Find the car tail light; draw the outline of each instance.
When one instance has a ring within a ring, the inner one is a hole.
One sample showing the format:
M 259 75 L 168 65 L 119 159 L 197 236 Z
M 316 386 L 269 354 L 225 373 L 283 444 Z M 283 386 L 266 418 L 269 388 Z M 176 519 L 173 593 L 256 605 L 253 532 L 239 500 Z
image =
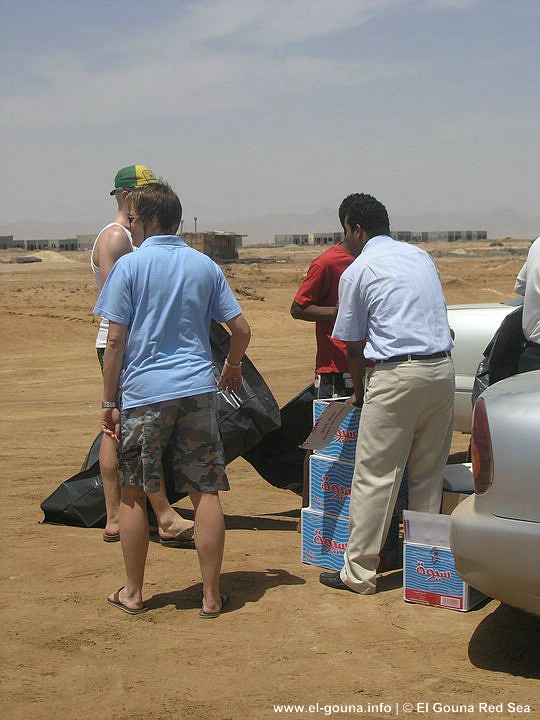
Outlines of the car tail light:
M 490 435 L 488 418 L 484 400 L 481 396 L 476 402 L 474 408 L 472 428 L 471 450 L 474 485 L 474 489 L 475 493 L 480 494 L 487 492 L 491 485 L 493 480 L 493 459 L 491 439 Z

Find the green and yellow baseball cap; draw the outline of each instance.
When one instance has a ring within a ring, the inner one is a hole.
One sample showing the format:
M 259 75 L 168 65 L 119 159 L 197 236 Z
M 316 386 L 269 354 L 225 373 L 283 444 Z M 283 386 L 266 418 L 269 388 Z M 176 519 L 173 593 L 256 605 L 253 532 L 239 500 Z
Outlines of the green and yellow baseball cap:
M 124 189 L 133 189 L 146 184 L 156 183 L 157 180 L 153 172 L 147 167 L 143 165 L 132 165 L 120 169 L 115 176 L 115 187 L 110 193 L 111 197 L 117 190 Z

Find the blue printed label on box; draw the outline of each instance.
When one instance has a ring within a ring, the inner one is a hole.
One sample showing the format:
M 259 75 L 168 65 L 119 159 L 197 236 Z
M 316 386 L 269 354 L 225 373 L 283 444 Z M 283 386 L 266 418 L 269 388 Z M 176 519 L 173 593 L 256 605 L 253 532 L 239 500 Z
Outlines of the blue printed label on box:
M 315 454 L 310 457 L 310 509 L 338 516 L 348 517 L 350 501 L 352 476 L 354 468 L 352 464 L 342 462 Z
M 343 555 L 347 545 L 349 536 L 348 519 L 340 518 L 306 509 L 302 509 L 302 562 L 338 571 L 344 565 Z
M 332 441 L 324 448 L 318 450 L 314 450 L 314 454 L 322 455 L 343 461 L 354 463 L 360 416 L 360 409 L 353 407 L 350 412 L 343 420 L 340 424 Z M 328 404 L 332 400 L 314 400 L 313 405 L 313 418 L 315 423 Z
M 310 469 L 310 509 L 313 510 L 347 518 L 349 517 L 352 480 L 355 465 L 314 454 L 310 457 L 309 465 Z M 408 469 L 406 465 L 393 513 L 395 515 L 401 515 L 402 511 L 407 508 L 408 498 Z
M 302 512 L 302 562 L 334 570 L 340 570 L 344 563 L 343 556 L 347 546 L 349 535 L 348 519 L 338 517 L 304 508 Z M 387 539 L 380 555 L 379 572 L 394 569 L 401 566 L 401 557 L 399 539 L 399 518 L 395 517 L 391 523 Z
M 457 610 L 466 611 L 482 600 L 484 596 L 480 593 L 467 585 L 458 575 L 455 569 L 454 558 L 451 549 L 437 546 L 417 545 L 405 541 L 404 550 L 404 599 L 410 602 L 437 606 Z

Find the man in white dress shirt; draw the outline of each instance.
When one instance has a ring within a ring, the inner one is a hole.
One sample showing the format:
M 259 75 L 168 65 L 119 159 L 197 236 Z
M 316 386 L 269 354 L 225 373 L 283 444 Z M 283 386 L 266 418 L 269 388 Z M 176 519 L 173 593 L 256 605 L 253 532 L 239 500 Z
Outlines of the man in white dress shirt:
M 518 274 L 514 288 L 515 292 L 524 296 L 522 328 L 527 344 L 527 346 L 519 359 L 519 373 L 540 369 L 540 235 L 531 246 L 526 261 Z
M 428 254 L 417 247 L 391 239 L 387 209 L 371 195 L 355 194 L 342 201 L 348 210 L 343 223 L 347 242 L 360 253 L 340 278 L 338 311 L 333 335 L 346 343 L 356 397 L 364 397 L 359 431 L 350 507 L 350 537 L 343 567 L 338 573 L 322 572 L 320 582 L 332 588 L 371 594 L 375 592 L 380 551 L 385 541 L 405 466 L 408 461 L 409 481 L 409 509 L 433 513 L 439 513 L 442 491 L 442 475 L 451 442 L 454 394 L 454 368 L 450 353 L 453 345 L 447 318 L 446 305 L 437 269 Z

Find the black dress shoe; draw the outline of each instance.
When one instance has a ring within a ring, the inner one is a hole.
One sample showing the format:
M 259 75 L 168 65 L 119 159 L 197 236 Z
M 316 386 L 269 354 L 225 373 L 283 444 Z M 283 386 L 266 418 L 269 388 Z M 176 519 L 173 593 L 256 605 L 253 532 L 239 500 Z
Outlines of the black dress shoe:
M 322 572 L 319 577 L 320 583 L 324 585 L 334 589 L 345 590 L 355 592 L 341 580 L 340 574 L 339 570 L 335 572 Z

